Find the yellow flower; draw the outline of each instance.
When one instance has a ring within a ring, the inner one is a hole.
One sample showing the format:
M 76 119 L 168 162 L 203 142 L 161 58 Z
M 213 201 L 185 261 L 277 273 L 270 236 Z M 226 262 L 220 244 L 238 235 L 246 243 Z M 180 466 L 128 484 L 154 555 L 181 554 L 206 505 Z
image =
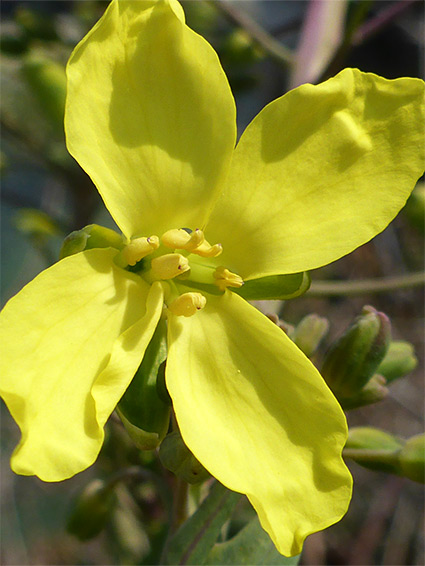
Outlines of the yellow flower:
M 344 415 L 316 369 L 279 328 L 243 299 L 262 292 L 273 297 L 280 274 L 295 274 L 327 264 L 354 250 L 383 230 L 404 204 L 422 170 L 423 83 L 415 79 L 388 80 L 349 69 L 318 86 L 303 85 L 266 106 L 249 126 L 236 146 L 235 106 L 226 77 L 211 46 L 185 25 L 183 12 L 176 0 L 113 1 L 102 18 L 76 48 L 69 62 L 66 129 L 68 149 L 92 178 L 126 240 L 123 246 L 88 249 L 65 258 L 39 275 L 5 306 L 1 316 L 1 392 L 23 435 L 11 461 L 16 473 L 37 475 L 45 481 L 63 480 L 93 464 L 103 443 L 103 427 L 134 376 L 165 308 L 168 319 L 168 350 L 166 381 L 183 439 L 202 464 L 227 487 L 246 494 L 280 552 L 297 555 L 306 536 L 339 520 L 348 507 L 352 481 L 340 455 L 347 436 Z

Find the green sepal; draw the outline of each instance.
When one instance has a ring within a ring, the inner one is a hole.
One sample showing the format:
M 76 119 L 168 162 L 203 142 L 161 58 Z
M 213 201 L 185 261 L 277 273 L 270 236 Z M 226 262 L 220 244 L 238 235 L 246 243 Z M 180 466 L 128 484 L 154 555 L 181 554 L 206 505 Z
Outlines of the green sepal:
M 65 238 L 60 251 L 59 259 L 81 252 L 88 249 L 113 247 L 118 250 L 122 249 L 124 245 L 123 236 L 111 229 L 95 224 L 90 224 L 80 230 L 74 231 L 72 232 Z
M 231 290 L 247 300 L 278 300 L 291 299 L 299 296 L 303 294 L 309 289 L 311 281 L 308 272 L 294 274 L 269 276 L 245 281 L 243 286 L 239 288 L 231 288 Z
M 342 407 L 346 411 L 356 409 L 365 406 L 376 403 L 386 398 L 389 392 L 388 388 L 386 386 L 386 378 L 379 374 L 372 375 L 372 377 L 361 390 L 351 396 L 346 398 L 342 396 L 338 396 L 338 400 Z
M 117 407 L 117 411 L 128 433 L 137 446 L 143 450 L 151 450 L 156 448 L 161 442 L 168 431 L 170 414 L 170 407 L 162 401 L 158 394 L 157 387 L 157 378 L 159 367 L 166 358 L 167 354 L 166 331 L 166 322 L 162 319 L 158 325 L 145 353 L 143 360 L 132 381 L 124 394 Z
M 293 557 L 285 557 L 279 553 L 268 535 L 262 528 L 257 517 L 255 517 L 236 535 L 226 542 L 216 544 L 211 551 L 204 564 L 213 566 L 229 566 L 237 564 L 242 566 L 257 565 L 281 565 L 294 566 L 298 564 L 300 559 L 301 554 Z
M 195 513 L 187 519 L 170 540 L 166 555 L 163 564 L 173 565 L 180 564 L 203 564 L 217 539 L 225 522 L 229 519 L 241 497 L 239 493 L 232 492 L 216 481 L 212 486 L 208 495 L 203 501 Z
M 408 342 L 402 341 L 394 341 L 390 343 L 389 348 L 384 358 L 378 367 L 377 372 L 385 377 L 388 383 L 406 375 L 416 368 L 418 361 L 415 355 L 413 345 Z

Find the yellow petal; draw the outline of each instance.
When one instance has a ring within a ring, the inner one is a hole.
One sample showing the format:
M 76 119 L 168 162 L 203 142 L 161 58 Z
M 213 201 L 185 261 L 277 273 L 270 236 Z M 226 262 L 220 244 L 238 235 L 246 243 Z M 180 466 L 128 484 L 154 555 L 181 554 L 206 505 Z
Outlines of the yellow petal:
M 182 20 L 181 9 L 177 2 L 157 1 L 113 1 L 102 18 L 76 48 L 68 65 L 68 92 L 65 123 L 69 151 L 92 178 L 116 222 L 128 237 L 162 233 L 169 229 L 186 227 L 201 228 L 223 176 L 227 171 L 236 136 L 234 101 L 228 83 L 215 52 L 207 42 L 187 27 Z
M 384 229 L 402 207 L 423 170 L 424 138 L 424 82 L 417 79 L 404 78 L 391 81 L 353 69 L 347 69 L 319 86 L 303 85 L 268 105 L 248 127 L 237 146 L 226 188 L 205 231 L 207 238 L 223 243 L 223 253 L 219 261 L 245 279 L 282 273 L 293 273 L 313 269 L 336 260 L 369 240 Z
M 205 308 L 190 318 L 169 316 L 169 353 L 166 370 L 166 381 L 184 441 L 210 473 L 230 489 L 246 494 L 257 511 L 262 525 L 269 534 L 280 552 L 287 555 L 299 554 L 305 536 L 337 522 L 346 512 L 351 493 L 351 477 L 341 457 L 347 433 L 344 414 L 316 369 L 280 329 L 236 294 L 227 291 L 223 297 L 208 296 Z
M 63 480 L 86 468 L 94 462 L 103 442 L 103 425 L 130 382 L 143 356 L 144 350 L 152 335 L 162 307 L 161 290 L 157 285 L 149 292 L 149 287 L 139 278 L 116 267 L 112 258 L 118 251 L 109 249 L 95 249 L 68 257 L 41 273 L 7 304 L 0 316 L 1 372 L 1 394 L 20 429 L 23 437 L 12 458 L 12 466 L 15 472 L 26 475 L 36 475 L 46 481 Z

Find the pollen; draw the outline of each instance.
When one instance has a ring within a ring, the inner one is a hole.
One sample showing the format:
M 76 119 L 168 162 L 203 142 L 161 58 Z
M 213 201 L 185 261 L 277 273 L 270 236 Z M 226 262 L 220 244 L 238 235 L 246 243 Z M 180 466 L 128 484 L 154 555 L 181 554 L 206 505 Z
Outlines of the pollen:
M 152 260 L 150 273 L 153 279 L 160 280 L 165 280 L 174 278 L 184 273 L 190 269 L 189 263 L 188 259 L 180 254 L 166 254 L 161 256 L 157 257 Z
M 171 313 L 180 316 L 188 317 L 192 316 L 205 307 L 206 303 L 206 299 L 201 293 L 193 292 L 189 292 L 181 295 L 172 302 L 168 307 Z
M 222 292 L 228 287 L 240 288 L 244 283 L 243 279 L 238 275 L 230 271 L 226 267 L 220 266 L 215 270 L 213 275 L 215 280 L 215 285 L 217 285 Z
M 154 235 L 147 238 L 143 237 L 137 238 L 131 241 L 122 251 L 122 256 L 128 265 L 133 266 L 139 261 L 156 250 L 159 246 L 159 238 Z

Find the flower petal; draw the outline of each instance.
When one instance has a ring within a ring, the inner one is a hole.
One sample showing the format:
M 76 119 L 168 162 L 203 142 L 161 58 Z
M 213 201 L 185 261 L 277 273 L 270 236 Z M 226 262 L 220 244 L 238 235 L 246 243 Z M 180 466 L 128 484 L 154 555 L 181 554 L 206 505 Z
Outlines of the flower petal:
M 210 473 L 229 488 L 246 494 L 257 511 L 262 525 L 269 534 L 280 552 L 287 555 L 298 555 L 305 536 L 335 523 L 346 512 L 351 493 L 351 477 L 341 457 L 347 433 L 344 414 L 316 369 L 280 329 L 240 297 L 227 291 L 223 297 L 209 296 L 206 307 L 190 318 L 169 316 L 169 353 L 166 370 L 166 380 L 178 422 L 184 441 Z
M 162 308 L 161 289 L 156 286 L 149 292 L 149 286 L 136 276 L 115 266 L 112 261 L 117 250 L 103 249 L 84 252 L 66 258 L 40 274 L 6 305 L 0 316 L 1 370 L 1 393 L 13 417 L 21 429 L 22 438 L 12 457 L 12 467 L 15 472 L 26 475 L 34 474 L 46 481 L 63 480 L 86 468 L 94 462 L 103 442 L 103 425 L 131 380 L 143 356 L 144 351 L 153 333 Z
M 282 273 L 293 273 L 313 269 L 336 260 L 369 240 L 384 229 L 402 207 L 423 170 L 424 136 L 424 82 L 417 79 L 406 78 L 389 80 L 353 69 L 346 69 L 333 78 L 317 86 L 306 84 L 288 93 L 264 108 L 248 127 L 237 146 L 225 193 L 218 203 L 206 231 L 209 240 L 221 242 L 224 250 L 219 261 L 246 279 Z
M 68 66 L 68 94 L 65 119 L 68 149 L 94 181 L 112 215 L 126 236 L 158 234 L 172 228 L 188 227 L 195 228 L 202 226 L 223 176 L 227 171 L 236 137 L 235 106 L 228 82 L 212 47 L 184 24 L 180 5 L 175 2 L 149 1 L 113 1 L 99 22 L 75 49 Z

